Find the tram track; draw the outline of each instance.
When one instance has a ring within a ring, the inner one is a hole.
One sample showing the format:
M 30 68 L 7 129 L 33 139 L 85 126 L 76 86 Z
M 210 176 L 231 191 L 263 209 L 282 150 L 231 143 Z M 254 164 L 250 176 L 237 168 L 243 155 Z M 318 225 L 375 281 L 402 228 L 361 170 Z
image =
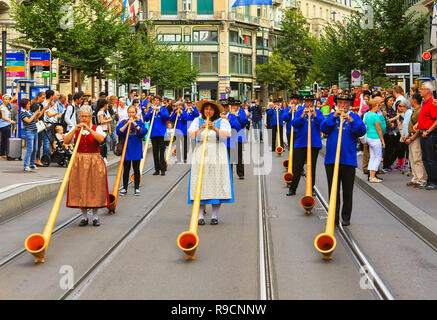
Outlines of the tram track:
M 147 221 L 146 219 L 154 213 L 158 211 L 161 206 L 168 200 L 173 192 L 181 183 L 191 170 L 188 169 L 165 191 L 161 195 L 151 206 L 148 210 L 143 213 L 141 217 L 136 220 L 123 234 L 98 257 L 74 283 L 72 287 L 59 297 L 58 300 L 69 300 L 74 299 L 81 293 L 97 274 L 101 268 L 111 261 L 113 257 L 117 254 L 118 250 L 122 248 L 141 228 Z
M 24 254 L 26 253 L 26 250 L 23 246 L 23 248 L 16 250 L 13 252 L 9 254 L 4 258 L 0 260 L 0 270 L 6 266 L 19 258 Z M 77 213 L 66 221 L 59 225 L 53 229 L 52 235 L 54 235 L 58 233 L 72 225 L 78 219 L 82 216 L 82 213 Z M 152 166 L 147 169 L 143 172 L 143 176 L 150 172 L 154 167 Z M 129 181 L 128 185 L 132 185 L 133 181 Z

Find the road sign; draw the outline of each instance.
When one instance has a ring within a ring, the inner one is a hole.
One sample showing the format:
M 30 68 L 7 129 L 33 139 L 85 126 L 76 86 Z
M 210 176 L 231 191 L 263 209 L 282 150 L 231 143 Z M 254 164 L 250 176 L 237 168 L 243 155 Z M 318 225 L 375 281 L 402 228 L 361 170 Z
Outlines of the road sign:
M 361 74 L 360 70 L 352 70 L 351 75 L 351 86 L 361 86 Z
M 150 78 L 145 78 L 147 79 L 143 79 L 142 82 L 142 88 L 145 90 L 150 90 Z
M 230 88 L 229 86 L 225 88 L 225 92 L 228 93 L 232 92 L 231 91 L 231 86 Z
M 427 61 L 431 59 L 431 53 L 429 52 L 424 52 L 422 56 L 423 60 L 426 60 Z

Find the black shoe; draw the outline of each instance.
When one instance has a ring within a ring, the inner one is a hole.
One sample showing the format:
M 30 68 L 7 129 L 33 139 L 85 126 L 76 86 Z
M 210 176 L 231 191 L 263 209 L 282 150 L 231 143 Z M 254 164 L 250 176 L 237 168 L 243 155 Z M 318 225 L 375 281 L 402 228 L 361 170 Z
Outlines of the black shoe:
M 165 171 L 162 171 L 161 174 L 161 176 L 165 176 Z
M 342 221 L 342 226 L 349 226 L 350 225 L 350 221 Z
M 79 226 L 84 226 L 88 225 L 88 219 L 82 219 L 79 224 Z
M 375 174 L 375 178 L 382 180 L 383 180 L 383 179 L 379 177 Z
M 156 172 L 152 175 L 159 175 L 160 174 L 159 171 L 154 171 Z
M 244 176 L 240 176 L 239 178 L 240 180 L 244 180 L 245 179 Z
M 100 226 L 100 224 L 99 220 L 93 220 L 93 226 Z
M 213 225 L 217 225 L 218 224 L 218 220 L 216 219 L 211 219 L 211 223 L 209 224 Z
M 294 190 L 289 190 L 289 192 L 285 195 L 289 196 L 293 196 L 296 195 L 296 191 Z
M 198 225 L 205 225 L 205 220 L 203 219 L 199 219 L 198 221 Z
M 363 171 L 363 174 L 367 175 L 369 172 L 370 171 Z

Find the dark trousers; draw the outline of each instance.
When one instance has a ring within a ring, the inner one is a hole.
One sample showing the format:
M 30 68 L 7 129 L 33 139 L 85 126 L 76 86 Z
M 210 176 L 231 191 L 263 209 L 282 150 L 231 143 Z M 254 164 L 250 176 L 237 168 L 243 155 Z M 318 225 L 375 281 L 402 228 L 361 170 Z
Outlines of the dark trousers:
M 123 166 L 124 170 L 123 171 L 123 188 L 127 190 L 129 178 L 130 178 L 130 174 L 131 162 L 133 167 L 134 175 L 134 181 L 135 189 L 139 189 L 140 179 L 140 170 L 139 168 L 141 160 L 132 160 L 134 161 L 129 160 L 125 160 Z
M 8 126 L 0 128 L 1 135 L 0 148 L 0 156 L 2 156 L 6 155 L 6 151 L 7 141 L 10 137 L 11 135 L 11 125 L 8 125 Z
M 244 173 L 243 154 L 243 142 L 238 142 L 237 145 L 237 160 L 236 171 L 238 176 L 240 177 L 244 177 Z M 227 148 L 228 149 L 228 153 L 231 163 L 231 170 L 233 173 L 233 164 L 231 158 L 231 152 L 235 152 L 235 149 Z
M 422 152 L 422 161 L 426 171 L 428 177 L 426 182 L 429 184 L 437 184 L 437 132 L 434 132 L 424 139 L 421 134 L 420 141 Z
M 390 168 L 390 167 L 402 152 L 403 150 L 402 145 L 400 141 L 400 136 L 399 134 L 395 135 L 390 135 L 386 133 L 384 136 L 385 145 L 386 145 L 383 162 L 383 169 Z
M 294 148 L 293 153 L 293 179 L 290 188 L 290 190 L 296 191 L 300 181 L 301 173 L 305 164 L 307 160 L 307 148 Z M 318 154 L 321 148 L 311 148 L 312 180 L 312 184 L 314 188 L 316 178 L 316 169 Z
M 339 164 L 338 183 L 337 193 L 336 208 L 336 212 L 335 221 L 338 222 L 339 220 L 340 204 L 340 184 L 342 187 L 342 201 L 343 199 L 341 215 L 342 213 L 342 221 L 350 221 L 352 211 L 353 199 L 353 192 L 355 176 L 355 172 L 356 168 L 353 166 Z M 328 190 L 329 196 L 331 193 L 332 184 L 334 169 L 334 164 L 329 164 L 325 166 L 328 184 Z
M 272 151 L 276 151 L 276 147 L 277 147 L 276 143 L 277 135 L 277 125 L 273 126 L 272 127 Z M 279 126 L 280 134 L 280 144 L 284 149 L 283 136 L 283 126 Z
M 41 159 L 40 155 L 41 149 L 43 143 L 43 139 L 44 131 L 42 131 L 38 133 L 38 142 L 36 154 L 36 160 L 40 160 Z
M 164 137 L 162 136 L 157 136 L 155 137 L 151 137 L 153 153 L 155 171 L 157 172 L 162 171 L 160 172 L 165 172 L 166 167 L 165 158 L 164 153 L 165 155 L 165 144 Z

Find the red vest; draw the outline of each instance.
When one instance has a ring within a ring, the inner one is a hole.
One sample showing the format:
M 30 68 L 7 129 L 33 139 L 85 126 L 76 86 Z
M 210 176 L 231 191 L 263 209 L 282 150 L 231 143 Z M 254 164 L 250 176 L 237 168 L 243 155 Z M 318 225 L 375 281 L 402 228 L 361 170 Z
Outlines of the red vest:
M 94 138 L 91 134 L 86 135 L 82 134 L 82 135 L 78 149 L 79 154 L 80 153 L 100 153 L 100 146 L 99 144 Z M 75 134 L 74 140 L 76 145 L 78 134 Z M 91 129 L 95 131 L 97 127 L 96 125 L 93 125 Z

